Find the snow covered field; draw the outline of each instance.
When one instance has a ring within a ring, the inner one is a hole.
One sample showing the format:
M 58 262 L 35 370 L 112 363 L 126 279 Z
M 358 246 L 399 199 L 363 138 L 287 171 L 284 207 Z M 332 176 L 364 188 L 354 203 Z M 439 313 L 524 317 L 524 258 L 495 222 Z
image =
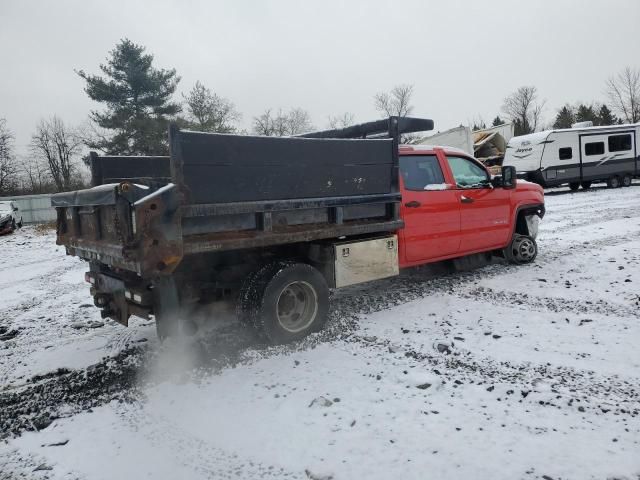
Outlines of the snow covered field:
M 640 479 L 640 208 L 640 184 L 631 188 L 571 193 L 562 189 L 548 193 L 539 239 L 540 256 L 533 266 L 515 267 L 498 262 L 470 272 L 444 274 L 442 267 L 414 270 L 394 279 L 334 293 L 331 318 L 327 330 L 296 345 L 274 348 L 256 343 L 249 332 L 229 320 L 222 321 L 193 345 L 157 344 L 153 323 L 135 319 L 129 329 L 101 320 L 83 281 L 84 264 L 56 247 L 54 234 L 38 234 L 32 227 L 0 239 L 5 254 L 0 264 L 0 426 L 4 442 L 0 444 L 0 478 L 105 479 L 123 478 L 186 479 L 224 478 L 403 479 L 451 478 Z

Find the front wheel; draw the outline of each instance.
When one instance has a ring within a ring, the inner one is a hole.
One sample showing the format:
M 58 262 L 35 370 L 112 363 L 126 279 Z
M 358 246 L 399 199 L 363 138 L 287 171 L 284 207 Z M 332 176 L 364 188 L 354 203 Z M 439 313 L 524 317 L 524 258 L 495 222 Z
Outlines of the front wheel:
M 627 187 L 631 186 L 632 182 L 632 176 L 629 174 L 625 174 L 622 179 L 622 185 L 623 187 Z
M 578 190 L 580 186 L 580 182 L 572 182 L 568 184 L 571 191 L 576 191 Z
M 527 235 L 523 235 L 515 234 L 509 246 L 504 251 L 505 258 L 512 264 L 527 264 L 533 262 L 537 256 L 538 251 L 536 242 L 533 238 Z
M 590 181 L 584 181 L 579 184 L 583 187 L 582 188 L 586 190 L 590 188 L 592 184 L 592 182 Z
M 240 320 L 254 326 L 262 336 L 266 337 L 272 344 L 282 344 L 297 340 L 321 329 L 327 320 L 329 291 L 323 275 L 316 269 L 308 264 L 279 261 L 267 265 L 248 277 L 240 293 L 237 306 L 237 314 Z

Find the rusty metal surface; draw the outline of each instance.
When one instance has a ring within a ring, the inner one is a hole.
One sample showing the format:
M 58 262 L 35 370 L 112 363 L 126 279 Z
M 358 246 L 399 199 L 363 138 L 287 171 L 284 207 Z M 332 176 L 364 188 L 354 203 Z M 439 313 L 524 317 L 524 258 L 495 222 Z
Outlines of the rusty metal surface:
M 115 198 L 105 205 L 56 207 L 58 211 L 58 229 L 57 244 L 66 246 L 68 254 L 135 272 L 143 276 L 167 275 L 173 271 L 182 258 L 180 216 L 174 189 L 170 186 L 164 187 L 142 198 L 142 194 L 150 192 L 128 182 L 122 182 L 115 190 Z
M 136 234 L 136 242 L 132 246 L 138 257 L 143 275 L 148 278 L 172 273 L 183 258 L 183 249 L 182 220 L 179 207 L 178 192 L 174 184 L 169 184 L 138 201 L 133 205 L 135 214 Z

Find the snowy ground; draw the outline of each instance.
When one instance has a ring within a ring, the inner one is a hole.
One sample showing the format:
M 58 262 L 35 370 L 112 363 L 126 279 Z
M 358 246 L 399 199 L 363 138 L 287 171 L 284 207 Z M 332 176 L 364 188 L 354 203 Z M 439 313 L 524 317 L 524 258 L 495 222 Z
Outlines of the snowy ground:
M 296 345 L 276 348 L 260 345 L 236 323 L 225 321 L 193 346 L 157 344 L 152 323 L 138 320 L 128 329 L 101 320 L 83 281 L 84 263 L 64 255 L 51 234 L 40 235 L 32 227 L 0 239 L 5 254 L 0 265 L 0 429 L 0 478 L 110 479 L 117 478 L 192 479 L 219 478 L 406 479 L 449 478 L 640 479 L 640 320 L 640 184 L 632 188 L 571 193 L 561 190 L 547 192 L 547 211 L 539 237 L 540 256 L 534 266 L 516 267 L 496 263 L 471 272 L 442 274 L 443 267 L 411 271 L 395 279 L 337 292 L 332 299 L 331 321 L 325 332 Z

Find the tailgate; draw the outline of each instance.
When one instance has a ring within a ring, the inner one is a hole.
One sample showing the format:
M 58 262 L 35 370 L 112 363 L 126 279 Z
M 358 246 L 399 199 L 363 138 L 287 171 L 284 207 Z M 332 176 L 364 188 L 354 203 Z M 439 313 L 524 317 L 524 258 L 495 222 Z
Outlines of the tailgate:
M 146 277 L 172 272 L 182 258 L 182 243 L 179 213 L 174 185 L 170 184 L 154 191 L 149 187 L 126 182 L 115 184 L 107 184 L 83 190 L 60 193 L 52 196 L 51 202 L 57 213 L 57 244 L 65 246 L 68 254 L 133 272 Z

